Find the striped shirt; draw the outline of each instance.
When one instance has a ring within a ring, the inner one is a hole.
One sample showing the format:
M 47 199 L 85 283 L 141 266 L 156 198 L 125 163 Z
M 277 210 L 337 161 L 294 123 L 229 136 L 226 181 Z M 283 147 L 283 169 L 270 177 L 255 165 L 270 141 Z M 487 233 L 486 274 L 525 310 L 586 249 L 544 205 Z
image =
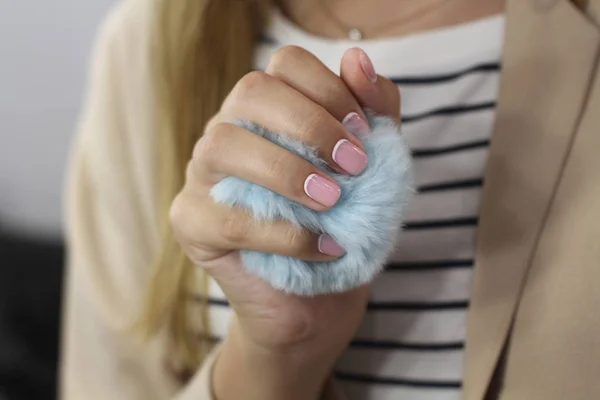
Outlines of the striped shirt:
M 336 374 L 350 400 L 457 400 L 461 398 L 462 366 L 471 278 L 474 262 L 478 216 L 483 178 L 495 113 L 503 39 L 504 17 L 500 15 L 462 25 L 396 38 L 388 38 L 358 42 L 320 38 L 302 31 L 276 11 L 256 55 L 256 69 L 264 69 L 274 51 L 285 45 L 298 45 L 312 52 L 334 71 L 338 71 L 342 55 L 348 48 L 360 45 L 371 58 L 378 73 L 397 82 L 402 94 L 403 132 L 413 153 L 417 193 L 408 212 L 405 230 L 385 270 L 374 282 L 367 312 L 356 336 L 336 367 Z M 217 336 L 222 337 L 226 334 L 231 313 L 224 296 L 215 283 L 210 288 L 212 328 Z

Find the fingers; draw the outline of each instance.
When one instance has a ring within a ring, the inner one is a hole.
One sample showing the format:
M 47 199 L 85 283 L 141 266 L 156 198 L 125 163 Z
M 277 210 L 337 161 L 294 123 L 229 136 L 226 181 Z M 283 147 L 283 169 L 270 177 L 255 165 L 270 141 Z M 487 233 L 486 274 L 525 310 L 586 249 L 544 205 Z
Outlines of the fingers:
M 356 137 L 348 132 L 340 122 L 322 106 L 312 101 L 301 93 L 287 85 L 280 80 L 265 73 L 256 71 L 248 74 L 240 80 L 232 92 L 225 101 L 219 114 L 222 121 L 244 119 L 252 121 L 271 130 L 292 136 L 311 146 L 318 149 L 320 157 L 330 165 L 335 166 L 349 174 L 354 175 L 360 174 L 367 166 L 367 158 L 362 146 Z
M 261 137 L 231 123 L 218 123 L 213 126 L 196 145 L 190 166 L 195 170 L 194 174 L 210 186 L 227 176 L 235 176 L 267 188 L 301 204 L 318 211 L 323 211 L 333 206 L 338 200 L 341 194 L 341 189 L 336 181 L 304 159 Z
M 266 69 L 267 73 L 279 79 L 314 102 L 320 105 L 339 121 L 345 122 L 354 117 L 353 123 L 345 126 L 352 134 L 359 136 L 368 134 L 369 127 L 362 109 L 352 93 L 342 79 L 327 67 L 314 55 L 302 48 L 295 46 L 286 46 L 276 52 L 272 57 Z
M 368 108 L 380 114 L 387 115 L 400 121 L 400 94 L 396 85 L 387 78 L 377 75 L 373 65 L 371 61 L 364 51 L 358 48 L 351 48 L 344 55 L 341 62 L 341 77 L 344 82 L 363 108 Z
M 294 225 L 286 221 L 259 221 L 240 208 L 231 208 L 227 206 L 215 203 L 210 199 L 191 195 L 184 191 L 177 196 L 171 207 L 170 217 L 177 238 L 193 247 L 229 250 L 245 249 L 287 256 L 310 261 L 330 261 L 344 254 L 344 250 L 327 235 L 318 235 Z

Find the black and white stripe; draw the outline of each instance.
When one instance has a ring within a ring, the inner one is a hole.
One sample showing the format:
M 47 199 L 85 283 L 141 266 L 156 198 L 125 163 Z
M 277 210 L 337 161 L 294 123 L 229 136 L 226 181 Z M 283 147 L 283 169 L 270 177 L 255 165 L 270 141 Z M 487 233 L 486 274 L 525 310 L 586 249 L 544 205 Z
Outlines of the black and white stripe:
M 412 202 L 402 236 L 385 272 L 373 283 L 371 301 L 357 338 L 339 361 L 338 375 L 349 393 L 358 393 L 375 399 L 458 399 L 461 395 L 463 354 L 466 335 L 466 320 L 475 252 L 475 240 L 485 164 L 487 159 L 496 102 L 500 65 L 492 61 L 436 76 L 418 76 L 394 78 L 403 93 L 403 130 L 413 154 L 417 194 Z
M 415 85 L 419 86 L 436 84 L 437 85 L 449 82 L 454 82 L 465 76 L 477 74 L 482 74 L 499 72 L 501 68 L 500 62 L 483 62 L 481 63 L 472 65 L 460 70 L 452 72 L 435 75 L 415 76 L 395 77 L 390 75 L 389 79 L 396 84 L 405 88 Z M 437 86 L 438 89 L 441 86 Z

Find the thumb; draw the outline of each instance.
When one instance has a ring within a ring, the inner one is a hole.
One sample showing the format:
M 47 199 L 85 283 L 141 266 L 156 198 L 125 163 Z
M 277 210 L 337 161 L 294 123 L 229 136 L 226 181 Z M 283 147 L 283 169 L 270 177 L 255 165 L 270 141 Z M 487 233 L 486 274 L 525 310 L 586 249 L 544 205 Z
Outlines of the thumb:
M 387 78 L 377 75 L 372 62 L 365 52 L 359 48 L 350 48 L 344 55 L 341 62 L 340 75 L 359 103 L 364 108 L 370 109 L 379 114 L 387 115 L 400 121 L 400 94 L 396 85 Z

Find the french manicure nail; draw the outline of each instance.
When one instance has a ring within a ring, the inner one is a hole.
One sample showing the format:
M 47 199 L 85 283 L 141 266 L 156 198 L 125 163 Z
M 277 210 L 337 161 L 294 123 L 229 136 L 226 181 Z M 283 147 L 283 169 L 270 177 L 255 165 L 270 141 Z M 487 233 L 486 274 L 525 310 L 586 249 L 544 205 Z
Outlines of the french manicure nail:
M 311 174 L 306 178 L 304 185 L 304 190 L 307 195 L 314 200 L 325 206 L 330 207 L 336 204 L 341 194 L 341 188 L 335 183 L 317 174 Z
M 373 82 L 371 83 L 376 83 L 377 79 L 377 73 L 376 73 L 372 62 L 366 53 L 362 50 L 361 49 L 359 56 L 359 60 L 361 64 L 362 69 L 369 81 Z
M 358 137 L 365 136 L 370 133 L 370 128 L 367 122 L 356 112 L 350 112 L 342 121 L 342 123 L 347 130 L 354 135 Z
M 363 151 L 347 139 L 340 139 L 335 146 L 332 155 L 333 160 L 342 168 L 351 175 L 358 175 L 367 167 L 367 156 Z
M 325 234 L 321 234 L 318 239 L 318 250 L 323 254 L 337 257 L 341 256 L 346 253 L 343 248 L 332 238 L 328 235 Z

